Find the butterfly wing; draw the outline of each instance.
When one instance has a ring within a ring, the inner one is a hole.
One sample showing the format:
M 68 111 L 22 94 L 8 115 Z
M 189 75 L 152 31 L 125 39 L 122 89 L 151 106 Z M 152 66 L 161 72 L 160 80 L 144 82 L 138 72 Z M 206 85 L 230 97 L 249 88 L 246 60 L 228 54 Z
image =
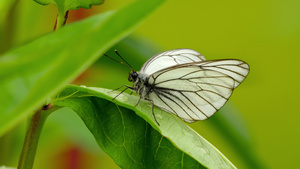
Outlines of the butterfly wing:
M 192 63 L 204 61 L 207 60 L 200 53 L 194 50 L 190 49 L 186 49 L 182 48 L 184 49 L 178 49 L 170 50 L 157 54 L 152 57 L 144 64 L 139 72 L 146 75 L 150 75 L 158 71 L 169 67 L 186 63 Z
M 153 101 L 154 105 L 168 112 L 176 115 L 186 122 L 193 122 L 199 120 L 204 120 L 210 117 L 226 103 L 233 91 L 244 79 L 248 75 L 249 69 L 248 64 L 240 60 L 216 60 L 212 61 L 207 61 L 177 65 L 163 69 L 149 76 L 148 83 L 153 86 L 151 92 L 149 94 L 149 98 Z

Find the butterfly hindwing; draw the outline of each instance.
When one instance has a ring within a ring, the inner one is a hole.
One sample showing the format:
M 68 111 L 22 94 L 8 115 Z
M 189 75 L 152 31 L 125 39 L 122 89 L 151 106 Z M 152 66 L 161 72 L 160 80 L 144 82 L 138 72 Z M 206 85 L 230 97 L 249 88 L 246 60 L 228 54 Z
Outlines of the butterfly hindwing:
M 227 59 L 223 60 L 211 60 L 196 64 L 206 69 L 207 70 L 214 70 L 214 71 L 222 73 L 228 76 L 229 76 L 235 80 L 235 84 L 234 87 L 236 88 L 245 78 L 248 74 L 250 69 L 248 64 L 245 62 L 240 60 L 234 59 Z
M 191 63 L 181 64 L 166 68 L 158 71 L 149 76 L 148 82 L 152 87 L 152 92 L 148 94 L 150 98 L 156 106 L 168 112 L 176 115 L 187 122 L 193 122 L 199 120 L 205 120 L 211 116 L 225 104 L 231 95 L 235 87 L 239 85 L 247 75 L 249 71 L 249 67 L 245 62 L 238 60 L 216 60 L 214 61 L 193 62 Z

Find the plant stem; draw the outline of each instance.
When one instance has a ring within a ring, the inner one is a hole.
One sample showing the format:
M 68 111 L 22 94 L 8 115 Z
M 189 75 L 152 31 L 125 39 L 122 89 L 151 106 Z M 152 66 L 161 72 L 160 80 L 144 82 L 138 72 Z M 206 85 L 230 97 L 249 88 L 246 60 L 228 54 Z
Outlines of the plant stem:
M 45 106 L 44 106 L 42 110 L 40 110 L 33 115 L 30 121 L 25 138 L 23 145 L 22 151 L 20 157 L 18 167 L 18 169 L 32 169 L 33 165 L 39 138 L 45 121 L 49 114 L 54 111 L 60 108 L 56 106 L 52 107 L 50 103 L 49 105 Z M 52 108 L 49 110 L 47 109 Z
M 68 17 L 69 11 L 67 11 L 64 13 L 63 13 L 59 11 L 59 13 L 58 13 L 54 27 L 54 31 L 60 28 L 66 24 Z

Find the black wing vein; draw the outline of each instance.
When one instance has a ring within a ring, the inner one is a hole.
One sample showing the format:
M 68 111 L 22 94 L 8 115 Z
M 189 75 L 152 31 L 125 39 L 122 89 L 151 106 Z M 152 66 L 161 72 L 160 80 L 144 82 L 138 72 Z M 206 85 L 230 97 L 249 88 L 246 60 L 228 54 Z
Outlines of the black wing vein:
M 198 115 L 191 110 L 189 106 L 185 105 L 187 104 L 185 103 L 175 95 L 165 91 L 161 91 L 160 90 L 158 95 L 157 93 L 159 92 L 154 92 L 159 96 L 160 93 L 161 95 L 162 96 L 168 99 L 173 102 L 179 107 L 180 107 L 181 110 L 184 110 L 182 111 L 192 119 L 194 120 L 194 119 L 183 107 L 174 100 L 165 94 L 168 94 L 180 101 L 183 105 L 184 105 L 192 112 L 197 116 L 199 117 Z M 175 111 L 172 109 L 175 113 L 177 111 Z M 170 108 L 169 104 L 168 107 Z M 165 101 L 164 103 L 166 104 Z

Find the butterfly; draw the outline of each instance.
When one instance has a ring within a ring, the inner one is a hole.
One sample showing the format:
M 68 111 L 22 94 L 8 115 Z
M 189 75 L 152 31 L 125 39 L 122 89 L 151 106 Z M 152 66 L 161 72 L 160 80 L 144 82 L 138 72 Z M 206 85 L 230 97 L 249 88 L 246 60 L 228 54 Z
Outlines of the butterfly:
M 128 88 L 135 92 L 142 99 L 152 102 L 152 111 L 155 121 L 159 124 L 156 119 L 153 108 L 155 106 L 169 113 L 176 115 L 184 121 L 189 123 L 201 120 L 205 120 L 212 116 L 216 112 L 227 102 L 233 91 L 246 77 L 249 72 L 249 66 L 246 62 L 235 59 L 206 60 L 205 57 L 195 50 L 182 48 L 166 51 L 153 56 L 143 65 L 140 71 L 136 71 L 115 51 L 125 62 L 131 71 L 128 77 L 129 82 L 133 82 L 133 86 L 127 86 L 120 94 L 124 92 Z

